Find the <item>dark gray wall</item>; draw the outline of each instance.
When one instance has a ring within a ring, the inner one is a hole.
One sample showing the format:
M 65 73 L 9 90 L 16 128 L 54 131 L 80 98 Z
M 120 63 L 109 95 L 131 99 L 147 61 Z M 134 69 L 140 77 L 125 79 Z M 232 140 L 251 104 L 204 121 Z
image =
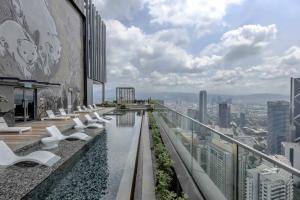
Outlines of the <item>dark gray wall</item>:
M 29 0 L 1 0 L 0 9 L 0 76 L 13 77 L 55 83 L 60 83 L 61 87 L 42 89 L 38 90 L 38 98 L 39 105 L 38 112 L 38 116 L 43 115 L 44 111 L 50 108 L 55 110 L 61 107 L 67 108 L 67 94 L 70 90 L 72 94 L 71 102 L 73 107 L 83 103 L 84 93 L 84 39 L 83 41 L 84 22 L 82 17 L 79 12 L 72 4 L 69 0 Z M 0 90 L 0 94 L 10 98 L 14 94 L 10 91 Z M 11 111 L 11 103 L 5 106 L 1 102 L 0 107 Z M 83 6 L 83 1 L 77 1 L 79 6 Z

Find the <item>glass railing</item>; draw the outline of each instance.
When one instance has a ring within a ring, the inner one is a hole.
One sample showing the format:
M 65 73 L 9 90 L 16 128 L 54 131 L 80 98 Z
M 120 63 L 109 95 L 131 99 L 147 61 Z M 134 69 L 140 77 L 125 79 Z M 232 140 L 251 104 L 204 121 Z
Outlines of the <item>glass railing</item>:
M 206 199 L 219 200 L 225 199 L 232 200 L 250 200 L 269 199 L 300 200 L 300 171 L 281 161 L 270 156 L 264 154 L 248 146 L 193 119 L 163 105 L 156 104 L 154 115 L 157 122 L 169 138 L 199 189 Z

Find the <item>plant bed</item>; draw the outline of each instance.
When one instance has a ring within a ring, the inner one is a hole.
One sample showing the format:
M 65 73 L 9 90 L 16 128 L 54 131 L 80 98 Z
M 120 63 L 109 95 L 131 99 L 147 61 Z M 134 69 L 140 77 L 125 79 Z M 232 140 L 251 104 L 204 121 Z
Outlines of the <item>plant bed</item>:
M 173 161 L 170 156 L 162 140 L 159 129 L 153 116 L 151 112 L 149 112 L 149 127 L 151 138 L 153 148 L 151 149 L 153 153 L 155 182 L 155 190 L 157 199 L 166 200 L 183 200 L 188 199 L 187 194 L 183 193 L 180 185 L 173 167 Z

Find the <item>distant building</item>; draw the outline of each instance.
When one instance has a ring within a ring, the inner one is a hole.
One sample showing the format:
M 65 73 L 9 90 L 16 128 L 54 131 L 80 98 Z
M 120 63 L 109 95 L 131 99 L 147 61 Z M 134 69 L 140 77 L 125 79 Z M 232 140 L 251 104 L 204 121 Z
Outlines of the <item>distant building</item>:
M 280 154 L 281 150 L 281 143 L 285 141 L 287 136 L 290 134 L 290 122 L 289 118 L 290 116 L 289 107 L 289 103 L 285 101 L 281 101 L 271 102 L 271 101 L 267 103 L 268 107 L 268 125 L 267 146 L 267 153 L 272 154 Z
M 290 109 L 290 118 L 293 132 L 290 133 L 290 137 L 289 135 L 288 141 L 293 142 L 295 139 L 300 137 L 300 78 L 291 78 L 291 89 L 290 100 L 291 104 Z
M 263 164 L 255 168 L 247 170 L 246 187 L 246 191 L 245 200 L 271 200 L 276 199 L 293 200 L 293 179 L 291 174 L 282 169 L 276 168 L 272 168 Z
M 230 126 L 230 106 L 226 103 L 220 103 L 219 106 L 219 126 L 222 128 L 229 128 Z
M 245 127 L 246 125 L 246 117 L 245 113 L 241 112 L 240 115 L 240 121 L 239 126 L 241 127 Z
M 300 144 L 298 143 L 286 142 L 282 142 L 282 154 L 288 159 L 291 164 L 291 166 L 299 170 L 300 170 L 300 156 L 299 158 L 300 152 Z M 295 177 L 296 182 L 300 182 L 300 177 Z
M 203 91 L 200 91 L 199 96 L 199 121 L 203 123 L 207 123 L 207 92 L 205 90 L 201 90 Z
M 198 110 L 189 108 L 188 110 L 187 108 L 187 116 L 188 116 L 196 120 L 198 119 L 199 114 Z M 193 122 L 190 120 L 188 120 L 188 128 L 189 130 L 193 130 Z
M 233 151 L 232 144 L 229 143 L 223 140 L 217 139 L 212 139 L 211 144 L 207 145 L 207 172 L 210 178 L 220 190 L 224 195 L 227 199 L 233 199 Z

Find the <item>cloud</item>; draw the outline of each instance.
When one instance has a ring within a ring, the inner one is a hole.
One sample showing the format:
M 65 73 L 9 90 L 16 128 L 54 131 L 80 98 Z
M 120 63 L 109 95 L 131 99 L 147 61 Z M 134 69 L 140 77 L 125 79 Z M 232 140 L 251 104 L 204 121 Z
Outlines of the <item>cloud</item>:
M 210 32 L 212 27 L 213 26 L 221 22 L 226 13 L 226 10 L 229 5 L 236 4 L 240 4 L 241 0 L 188 0 L 145 0 L 147 6 L 149 10 L 149 14 L 152 18 L 151 23 L 157 23 L 161 25 L 167 25 L 175 27 L 190 27 L 195 28 L 197 36 L 200 37 Z
M 248 57 L 259 54 L 270 42 L 276 39 L 277 29 L 275 24 L 267 26 L 257 25 L 245 25 L 234 30 L 229 31 L 224 33 L 221 38 L 219 43 L 210 45 L 205 48 L 201 53 L 203 55 L 213 55 L 217 54 L 223 57 L 225 62 L 231 62 Z
M 107 19 L 120 19 L 122 18 L 131 19 L 133 14 L 137 12 L 142 9 L 144 4 L 143 0 L 125 0 L 127 1 L 121 0 L 93 0 L 94 3 L 96 7 L 100 12 L 101 16 L 102 16 Z
M 272 82 L 280 84 L 287 80 L 292 75 L 300 73 L 297 67 L 300 63 L 300 48 L 296 46 L 291 47 L 284 52 L 276 56 L 262 56 L 264 52 L 268 47 L 276 38 L 277 29 L 275 25 L 261 26 L 263 25 L 246 25 L 227 32 L 222 35 L 218 43 L 208 45 L 199 55 L 194 55 L 188 52 L 184 47 L 191 42 L 186 31 L 179 29 L 165 29 L 149 34 L 135 26 L 128 27 L 116 20 L 107 20 L 107 58 L 109 74 L 108 82 L 118 85 L 134 86 L 141 89 L 152 90 L 171 90 L 192 91 L 201 88 L 220 92 L 233 91 L 238 92 L 264 90 Z M 258 59 L 257 63 L 253 65 L 244 59 L 249 58 Z M 229 58 L 228 54 L 232 54 L 237 51 L 249 53 L 243 54 L 241 53 Z M 182 39 L 176 37 L 176 31 L 181 32 Z M 237 63 L 236 60 L 242 61 Z
M 182 42 L 174 37 L 170 37 L 175 35 L 174 30 L 164 30 L 151 34 L 147 34 L 137 27 L 133 26 L 129 27 L 125 27 L 123 24 L 116 20 L 108 20 L 107 23 L 107 42 L 108 64 L 111 74 L 116 75 L 121 74 L 122 68 L 126 68 L 127 72 L 125 75 L 138 75 L 142 76 L 150 73 L 154 71 L 158 71 L 162 73 L 190 73 L 201 72 L 211 67 L 215 67 L 221 58 L 218 56 L 209 56 L 198 57 L 191 54 L 176 44 Z M 164 39 L 169 35 L 169 39 Z

